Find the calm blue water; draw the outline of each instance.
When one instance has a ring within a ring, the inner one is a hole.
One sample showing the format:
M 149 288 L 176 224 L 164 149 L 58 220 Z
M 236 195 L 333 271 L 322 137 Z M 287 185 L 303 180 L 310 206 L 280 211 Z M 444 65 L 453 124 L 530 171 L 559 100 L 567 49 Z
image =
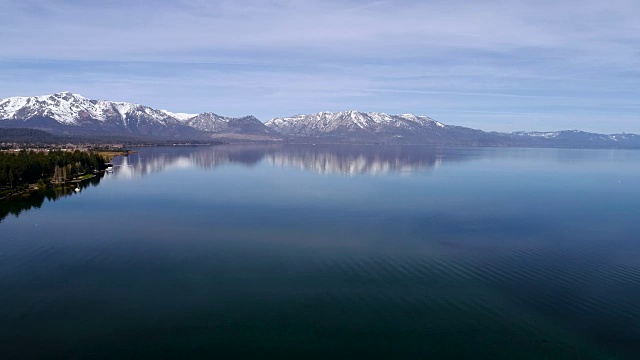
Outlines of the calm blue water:
M 34 201 L 35 207 L 5 204 L 0 222 L 0 359 L 130 359 L 239 357 L 244 358 L 356 358 L 365 356 L 383 358 L 565 359 L 640 359 L 640 151 L 602 150 L 327 146 L 255 146 L 143 148 L 137 154 L 116 160 L 115 171 L 74 195 Z

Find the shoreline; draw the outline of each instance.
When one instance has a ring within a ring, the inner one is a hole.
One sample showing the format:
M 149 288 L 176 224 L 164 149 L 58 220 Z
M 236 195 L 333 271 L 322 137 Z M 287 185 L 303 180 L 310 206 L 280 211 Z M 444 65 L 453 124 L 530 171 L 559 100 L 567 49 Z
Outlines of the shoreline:
M 17 185 L 12 189 L 5 188 L 0 195 L 0 202 L 12 201 L 12 200 L 23 197 L 29 197 L 34 193 L 58 188 L 73 189 L 79 187 L 79 184 L 87 180 L 94 178 L 99 174 L 105 172 L 105 168 L 100 170 L 96 170 L 86 173 L 80 174 L 71 179 L 65 181 L 53 182 L 50 177 L 44 177 L 33 183 L 25 183 Z M 96 154 L 103 158 L 106 163 L 110 163 L 115 158 L 119 156 L 127 156 L 138 152 L 131 150 L 84 150 L 84 152 Z
M 128 155 L 137 153 L 136 151 L 132 150 L 113 150 L 101 151 L 97 150 L 99 151 L 94 151 L 101 156 L 108 162 L 110 162 L 115 158 L 119 156 L 128 156 Z

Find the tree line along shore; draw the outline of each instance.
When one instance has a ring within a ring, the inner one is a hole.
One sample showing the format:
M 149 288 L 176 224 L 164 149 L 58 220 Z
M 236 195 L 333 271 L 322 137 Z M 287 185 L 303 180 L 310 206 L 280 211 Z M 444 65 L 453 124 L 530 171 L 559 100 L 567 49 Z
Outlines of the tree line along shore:
M 72 182 L 84 180 L 99 172 L 104 171 L 108 163 L 113 157 L 130 153 L 127 151 L 83 151 L 79 150 L 69 151 L 58 150 L 47 151 L 23 150 L 21 151 L 8 151 L 0 152 L 0 199 L 5 199 L 26 193 L 33 190 L 43 190 L 50 186 L 60 187 Z

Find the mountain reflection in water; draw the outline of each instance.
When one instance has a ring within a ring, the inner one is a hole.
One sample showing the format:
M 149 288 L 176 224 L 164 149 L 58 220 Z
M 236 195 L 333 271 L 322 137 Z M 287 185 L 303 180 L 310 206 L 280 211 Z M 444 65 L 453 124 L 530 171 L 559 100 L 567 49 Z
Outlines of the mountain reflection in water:
M 290 167 L 313 171 L 322 174 L 365 175 L 379 175 L 391 173 L 407 173 L 441 166 L 443 162 L 469 160 L 468 153 L 425 146 L 377 146 L 355 145 L 275 145 L 252 144 L 246 145 L 149 147 L 141 149 L 139 153 L 114 159 L 115 172 L 106 176 L 122 179 L 139 177 L 175 168 L 196 166 L 203 169 L 211 169 L 234 164 L 239 164 L 251 167 L 263 162 L 281 168 Z M 34 208 L 39 208 L 47 201 L 53 201 L 77 194 L 70 188 L 59 188 L 32 193 L 28 196 L 20 197 L 5 201 L 0 201 L 0 222 L 10 214 L 17 216 L 22 212 Z M 98 185 L 104 174 L 98 176 L 80 183 L 80 189 Z
M 147 148 L 140 153 L 121 158 L 116 163 L 117 167 L 116 176 L 123 178 L 133 178 L 172 168 L 195 166 L 205 169 L 210 169 L 231 164 L 241 164 L 247 166 L 254 166 L 263 162 L 279 167 L 290 167 L 314 171 L 321 174 L 367 175 L 386 174 L 396 172 L 411 172 L 423 169 L 436 168 L 446 161 L 458 161 L 471 159 L 466 153 L 426 146 L 382 146 L 348 145 L 225 145 L 209 147 L 165 147 Z
M 335 359 L 361 357 L 401 359 L 637 359 L 640 352 L 640 226 L 639 151 L 499 148 L 439 148 L 435 147 L 256 145 L 139 148 L 137 154 L 115 159 L 114 173 L 105 174 L 99 185 L 55 202 L 42 198 L 34 203 L 39 209 L 4 218 L 0 225 L 0 359 L 92 358 L 119 359 L 192 358 L 326 358 Z M 29 207 L 15 202 L 17 210 Z

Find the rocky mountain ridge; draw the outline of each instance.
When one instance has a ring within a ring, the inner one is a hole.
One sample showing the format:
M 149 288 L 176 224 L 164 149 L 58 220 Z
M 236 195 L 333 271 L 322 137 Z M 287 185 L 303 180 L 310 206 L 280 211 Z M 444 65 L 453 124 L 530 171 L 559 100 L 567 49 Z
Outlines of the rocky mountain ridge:
M 251 116 L 236 118 L 223 117 L 212 113 L 195 114 L 175 113 L 132 103 L 88 99 L 80 95 L 66 92 L 48 95 L 29 97 L 13 97 L 0 100 L 0 127 L 36 128 L 57 133 L 84 135 L 106 134 L 113 135 L 129 135 L 171 138 L 187 138 L 200 139 L 219 134 L 268 135 L 273 132 L 256 118 Z
M 56 134 L 89 136 L 128 136 L 169 139 L 191 140 L 244 141 L 278 141 L 304 143 L 430 144 L 439 145 L 485 146 L 595 147 L 640 148 L 640 136 L 633 134 L 597 134 L 574 130 L 550 132 L 518 132 L 508 133 L 490 132 L 458 126 L 444 124 L 429 117 L 410 114 L 391 115 L 385 113 L 350 111 L 303 114 L 272 119 L 265 123 L 252 116 L 233 118 L 206 112 L 199 114 L 177 113 L 132 103 L 88 99 L 80 95 L 67 92 L 31 97 L 13 97 L 0 100 L 0 128 L 27 128 L 44 130 Z

